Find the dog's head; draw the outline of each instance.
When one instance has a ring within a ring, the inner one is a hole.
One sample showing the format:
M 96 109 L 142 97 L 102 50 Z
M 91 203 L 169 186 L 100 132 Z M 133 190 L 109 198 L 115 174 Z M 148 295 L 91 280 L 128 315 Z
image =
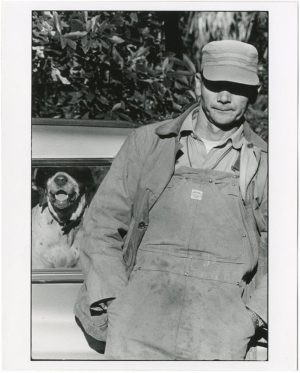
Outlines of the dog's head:
M 86 194 L 93 184 L 93 178 L 90 170 L 85 167 L 68 167 L 64 168 L 54 167 L 45 167 L 37 169 L 35 176 L 35 184 L 40 193 L 40 205 L 44 207 L 48 206 L 49 209 L 52 214 L 60 223 L 64 223 L 70 220 L 77 220 L 82 214 L 87 203 Z

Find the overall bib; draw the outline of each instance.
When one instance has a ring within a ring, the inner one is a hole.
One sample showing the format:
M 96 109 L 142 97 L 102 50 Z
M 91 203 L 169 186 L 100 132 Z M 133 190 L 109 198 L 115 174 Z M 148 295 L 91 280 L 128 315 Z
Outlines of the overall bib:
M 107 359 L 134 360 L 241 360 L 245 358 L 249 341 L 255 332 L 254 325 L 242 299 L 244 287 L 243 277 L 255 259 L 249 238 L 249 229 L 245 224 L 245 211 L 239 189 L 239 181 L 238 174 L 204 169 L 195 169 L 183 166 L 178 168 L 149 214 L 149 225 L 137 253 L 136 263 L 127 286 L 122 293 L 108 308 L 108 334 L 105 355 Z

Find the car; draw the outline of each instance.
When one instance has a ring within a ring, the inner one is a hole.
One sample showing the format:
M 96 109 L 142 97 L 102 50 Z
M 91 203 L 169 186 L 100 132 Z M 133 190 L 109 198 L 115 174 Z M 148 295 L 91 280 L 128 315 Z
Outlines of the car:
M 51 167 L 86 167 L 93 171 L 95 183 L 95 191 L 108 171 L 112 161 L 125 139 L 137 125 L 128 122 L 118 121 L 78 120 L 35 118 L 32 122 L 32 207 L 37 205 L 39 198 L 35 185 L 36 170 Z M 89 347 L 80 329 L 76 324 L 73 313 L 73 308 L 78 291 L 83 281 L 83 276 L 79 268 L 32 268 L 31 273 L 32 282 L 31 291 L 31 360 L 102 360 L 103 356 Z M 267 360 L 267 344 L 263 335 L 257 345 L 250 349 L 246 359 L 253 360 Z
M 102 355 L 97 353 L 89 347 L 81 331 L 74 321 L 73 308 L 78 291 L 83 281 L 83 277 L 80 268 L 32 268 L 31 273 L 32 282 L 31 291 L 31 360 L 101 360 Z M 34 118 L 32 122 L 32 171 L 33 185 L 36 170 L 51 167 L 86 167 L 92 170 L 95 176 L 95 190 L 109 169 L 113 159 L 125 139 L 135 126 L 131 123 L 120 121 L 77 120 Z M 33 186 L 32 191 L 32 208 L 38 203 L 39 196 L 37 190 Z

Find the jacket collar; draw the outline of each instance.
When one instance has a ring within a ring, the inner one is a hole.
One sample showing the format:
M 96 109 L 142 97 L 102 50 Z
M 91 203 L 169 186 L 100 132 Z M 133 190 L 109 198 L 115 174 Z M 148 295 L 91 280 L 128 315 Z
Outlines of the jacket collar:
M 245 121 L 244 124 L 244 135 L 249 144 L 252 144 L 259 148 L 262 151 L 267 153 L 268 151 L 268 147 L 266 142 L 253 131 L 250 127 L 249 123 Z
M 192 111 L 199 106 L 199 102 L 189 107 L 187 110 L 177 117 L 163 124 L 156 129 L 156 134 L 159 136 L 163 137 L 167 136 L 174 135 L 178 136 L 181 128 L 182 124 L 191 111 Z
M 160 126 L 156 128 L 156 134 L 161 137 L 178 136 L 182 125 L 187 116 L 196 108 L 199 106 L 199 103 L 196 103 L 191 106 L 184 112 L 176 118 L 165 123 Z M 248 122 L 244 121 L 244 136 L 248 143 L 248 146 L 254 145 L 264 152 L 268 151 L 266 142 L 259 137 L 250 127 Z

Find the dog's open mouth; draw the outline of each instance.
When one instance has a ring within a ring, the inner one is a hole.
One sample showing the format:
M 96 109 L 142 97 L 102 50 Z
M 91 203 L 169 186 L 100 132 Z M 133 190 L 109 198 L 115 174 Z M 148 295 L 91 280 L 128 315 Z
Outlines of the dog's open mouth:
M 57 208 L 60 209 L 64 209 L 69 207 L 75 201 L 77 197 L 76 193 L 68 194 L 64 191 L 60 190 L 59 192 L 53 193 L 50 192 L 50 200 L 53 205 Z

